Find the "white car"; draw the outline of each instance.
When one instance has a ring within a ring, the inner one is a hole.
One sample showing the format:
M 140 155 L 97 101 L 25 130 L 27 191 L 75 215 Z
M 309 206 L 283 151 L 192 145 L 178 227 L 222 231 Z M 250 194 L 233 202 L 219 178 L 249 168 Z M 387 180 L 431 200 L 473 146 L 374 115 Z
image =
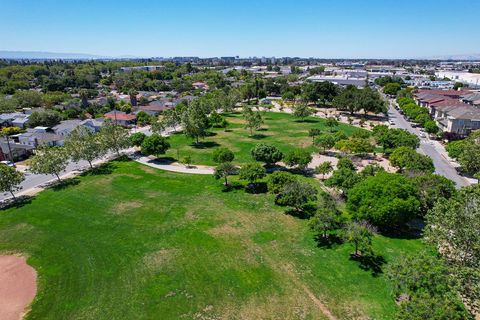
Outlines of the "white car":
M 0 161 L 0 163 L 11 167 L 14 167 L 14 164 L 10 161 Z
M 393 120 L 389 120 L 389 123 L 390 125 L 394 125 L 395 123 Z

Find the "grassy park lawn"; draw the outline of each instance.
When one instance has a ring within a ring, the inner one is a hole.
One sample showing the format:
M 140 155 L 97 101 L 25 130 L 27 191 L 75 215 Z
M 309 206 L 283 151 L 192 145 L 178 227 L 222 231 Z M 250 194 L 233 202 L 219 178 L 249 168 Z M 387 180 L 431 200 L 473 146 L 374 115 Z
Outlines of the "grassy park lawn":
M 289 114 L 281 113 L 267 112 L 264 116 L 264 123 L 259 131 L 254 131 L 254 135 L 250 136 L 249 130 L 244 127 L 244 121 L 241 113 L 232 113 L 226 114 L 226 119 L 230 124 L 226 130 L 215 128 L 210 129 L 211 135 L 200 141 L 199 145 L 195 145 L 193 140 L 181 133 L 173 134 L 170 138 L 171 149 L 167 152 L 166 156 L 176 159 L 181 160 L 186 156 L 191 156 L 193 164 L 215 165 L 212 159 L 212 151 L 220 146 L 229 148 L 235 153 L 236 157 L 235 163 L 239 164 L 251 161 L 250 151 L 256 144 L 261 143 L 273 144 L 279 148 L 284 153 L 294 148 L 306 148 L 313 152 L 317 150 L 312 144 L 312 138 L 308 136 L 309 129 L 316 128 L 326 132 L 330 130 L 325 124 L 325 119 L 314 117 L 310 117 L 302 121 Z M 344 131 L 347 135 L 351 135 L 355 131 L 361 129 L 345 124 L 340 124 L 336 129 Z
M 395 305 L 390 295 L 390 289 L 382 273 L 375 274 L 360 267 L 358 262 L 349 260 L 350 245 L 337 245 L 332 248 L 319 248 L 304 220 L 284 214 L 284 209 L 274 205 L 272 196 L 265 194 L 250 195 L 241 189 L 223 193 L 219 182 L 208 176 L 169 173 L 128 161 L 113 161 L 104 173 L 79 177 L 63 188 L 45 190 L 28 203 L 0 211 L 0 252 L 23 252 L 39 274 L 38 293 L 27 318 L 34 319 L 323 319 L 319 300 L 339 319 L 392 319 Z M 378 236 L 374 240 L 374 249 L 386 259 L 387 263 L 400 254 L 417 251 L 423 245 L 417 240 L 394 239 Z M 241 148 L 249 148 L 246 142 Z

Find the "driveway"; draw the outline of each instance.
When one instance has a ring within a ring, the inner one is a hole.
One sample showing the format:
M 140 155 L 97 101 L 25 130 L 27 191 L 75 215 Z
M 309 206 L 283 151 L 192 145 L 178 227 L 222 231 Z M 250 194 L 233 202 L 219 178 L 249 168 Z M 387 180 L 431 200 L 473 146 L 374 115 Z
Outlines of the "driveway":
M 396 102 L 389 101 L 389 108 L 388 115 L 389 119 L 394 121 L 395 124 L 391 127 L 404 129 L 418 136 L 420 140 L 420 146 L 417 150 L 421 153 L 429 156 L 433 161 L 435 168 L 435 173 L 443 176 L 455 182 L 457 188 L 468 186 L 476 182 L 475 180 L 466 178 L 457 173 L 456 167 L 460 167 L 449 158 L 444 146 L 440 142 L 427 138 L 422 138 L 420 135 L 421 133 L 419 129 L 413 127 L 392 105 Z

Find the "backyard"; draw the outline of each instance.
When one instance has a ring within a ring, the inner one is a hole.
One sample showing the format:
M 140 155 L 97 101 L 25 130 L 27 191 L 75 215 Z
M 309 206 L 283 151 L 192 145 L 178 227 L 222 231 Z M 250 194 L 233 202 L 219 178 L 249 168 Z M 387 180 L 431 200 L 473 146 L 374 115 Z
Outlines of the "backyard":
M 38 292 L 27 318 L 32 319 L 236 319 L 326 319 L 329 312 L 337 319 L 393 319 L 395 308 L 389 285 L 382 272 L 383 264 L 373 271 L 348 258 L 353 249 L 349 244 L 335 244 L 332 248 L 319 247 L 305 220 L 285 214 L 285 208 L 276 206 L 271 194 L 250 194 L 241 189 L 224 192 L 220 183 L 210 176 L 181 174 L 162 171 L 131 161 L 113 161 L 94 174 L 87 174 L 69 181 L 62 186 L 44 191 L 28 202 L 0 211 L 0 251 L 22 253 L 38 273 Z M 232 133 L 214 130 L 219 135 L 207 138 L 206 143 L 224 135 L 222 144 L 235 151 L 239 162 L 248 161 L 248 149 L 259 141 L 273 142 L 271 135 L 278 134 L 274 142 L 284 151 L 294 146 L 309 145 L 310 138 L 301 130 L 296 128 L 297 123 L 280 114 L 266 114 L 266 131 L 256 132 L 267 136 L 260 139 L 248 138 L 237 114 L 229 118 L 231 131 L 243 140 L 235 142 Z M 387 262 L 404 253 L 418 251 L 422 245 L 420 241 L 376 236 L 373 243 L 374 251 Z M 211 164 L 209 148 L 199 150 L 197 161 Z M 192 147 L 182 135 L 171 137 L 172 145 L 185 141 L 181 151 Z M 323 125 L 322 119 L 304 123 L 305 128 Z M 268 119 L 283 117 L 285 122 L 273 125 Z

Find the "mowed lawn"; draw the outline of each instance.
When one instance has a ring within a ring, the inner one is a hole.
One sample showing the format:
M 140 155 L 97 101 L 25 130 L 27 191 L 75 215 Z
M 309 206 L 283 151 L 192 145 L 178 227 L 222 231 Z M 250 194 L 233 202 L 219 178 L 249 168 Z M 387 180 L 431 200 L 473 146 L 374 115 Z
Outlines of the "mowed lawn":
M 235 163 L 240 164 L 251 161 L 250 151 L 256 144 L 261 143 L 272 144 L 279 148 L 284 153 L 295 148 L 306 148 L 312 152 L 318 151 L 312 144 L 312 138 L 308 136 L 309 129 L 317 128 L 325 132 L 331 130 L 325 124 L 326 120 L 322 118 L 310 117 L 302 121 L 289 114 L 283 113 L 268 112 L 264 113 L 264 123 L 259 131 L 254 131 L 252 136 L 250 136 L 250 131 L 245 128 L 245 122 L 240 112 L 224 114 L 229 124 L 226 130 L 219 128 L 212 128 L 208 131 L 212 134 L 201 140 L 197 146 L 192 139 L 187 137 L 182 133 L 177 133 L 170 136 L 169 140 L 171 147 L 166 156 L 176 159 L 181 161 L 185 156 L 191 156 L 193 164 L 215 165 L 212 159 L 213 150 L 221 146 L 229 148 L 235 153 L 236 157 Z M 343 131 L 349 136 L 356 130 L 364 130 L 347 124 L 341 124 L 335 129 Z
M 223 193 L 220 183 L 209 176 L 179 174 L 161 171 L 130 161 L 115 161 L 110 164 L 111 172 L 77 178 L 69 185 L 58 190 L 50 189 L 38 194 L 32 201 L 21 206 L 0 211 L 0 252 L 22 252 L 39 273 L 38 293 L 27 319 L 325 319 L 318 302 L 322 303 L 339 319 L 392 319 L 395 305 L 387 282 L 381 273 L 375 276 L 368 270 L 360 269 L 358 262 L 349 260 L 352 247 L 346 244 L 327 249 L 318 247 L 305 221 L 285 214 L 284 209 L 274 205 L 273 196 L 265 194 L 251 195 L 240 189 Z M 374 250 L 388 261 L 401 254 L 419 250 L 422 245 L 418 240 L 391 239 L 379 236 L 374 239 Z

